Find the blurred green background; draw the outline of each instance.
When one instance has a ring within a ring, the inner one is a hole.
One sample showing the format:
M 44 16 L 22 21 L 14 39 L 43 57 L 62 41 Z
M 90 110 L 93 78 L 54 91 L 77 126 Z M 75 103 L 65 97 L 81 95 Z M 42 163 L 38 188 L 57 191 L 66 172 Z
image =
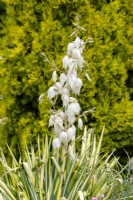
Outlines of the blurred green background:
M 0 60 L 0 94 L 4 95 L 0 103 L 0 118 L 7 117 L 7 122 L 4 126 L 0 125 L 0 145 L 6 153 L 6 141 L 12 149 L 14 153 L 18 154 L 18 145 L 23 152 L 27 140 L 36 140 L 38 134 L 42 136 L 53 133 L 48 128 L 48 124 L 50 104 L 45 95 L 43 103 L 40 107 L 38 101 L 40 94 L 45 93 L 52 84 L 51 76 L 53 69 L 49 63 L 43 61 L 44 58 L 39 53 L 44 52 L 50 61 L 54 60 L 60 70 L 62 66 L 62 59 L 65 54 L 68 43 L 74 40 L 74 37 L 69 37 L 74 28 L 73 24 L 78 14 L 81 18 L 79 24 L 87 30 L 81 31 L 78 35 L 84 40 L 92 36 L 94 42 L 86 45 L 83 56 L 89 65 L 86 69 L 92 81 L 91 83 L 81 74 L 84 85 L 78 99 L 81 105 L 82 111 L 88 110 L 96 106 L 96 111 L 87 115 L 87 120 L 85 123 L 89 127 L 95 128 L 95 132 L 99 134 L 105 124 L 105 130 L 103 142 L 103 151 L 110 151 L 116 149 L 116 154 L 122 158 L 123 162 L 127 151 L 131 156 L 133 152 L 133 72 L 132 55 L 133 49 L 132 43 L 133 31 L 132 27 L 133 7 L 133 0 L 115 0 L 113 1 L 105 0 L 30 0 L 4 0 L 0 2 L 0 56 L 4 56 L 5 60 Z M 77 133 L 82 135 L 82 132 Z

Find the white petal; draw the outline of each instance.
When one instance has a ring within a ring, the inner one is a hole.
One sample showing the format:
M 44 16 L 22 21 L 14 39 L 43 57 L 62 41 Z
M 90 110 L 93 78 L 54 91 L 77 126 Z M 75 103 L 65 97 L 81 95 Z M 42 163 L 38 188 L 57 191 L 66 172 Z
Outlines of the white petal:
M 81 57 L 81 53 L 80 49 L 74 48 L 72 52 L 72 56 L 75 58 L 80 58 Z
M 76 48 L 80 48 L 81 43 L 81 39 L 78 37 L 77 36 L 74 42 L 75 49 Z
M 71 158 L 74 160 L 75 158 L 73 151 L 73 149 L 71 145 L 69 145 L 68 151 Z
M 59 135 L 64 129 L 64 127 L 59 125 L 55 123 L 54 126 L 54 134 L 55 132 L 56 136 L 60 136 Z
M 62 120 L 65 120 L 66 116 L 66 115 L 63 111 L 59 111 L 58 113 Z
M 62 95 L 63 106 L 66 107 L 68 106 L 69 102 L 69 96 L 67 95 Z
M 70 96 L 69 91 L 67 87 L 64 87 L 62 91 L 62 94 L 67 95 L 69 96 L 69 94 Z
M 67 109 L 68 113 L 78 115 L 80 111 L 80 107 L 78 103 L 73 103 L 69 104 Z
M 58 124 L 60 127 L 63 127 L 63 120 L 59 117 L 55 115 L 54 119 L 54 123 Z
M 50 100 L 56 96 L 57 95 L 57 91 L 55 87 L 56 86 L 53 86 L 49 88 L 48 93 L 48 97 Z
M 71 141 L 75 135 L 75 133 L 74 129 L 70 127 L 67 131 L 67 135 L 68 141 Z
M 68 79 L 68 83 L 72 90 L 73 85 L 75 84 L 76 80 L 77 79 L 75 75 L 71 74 L 71 75 Z
M 73 75 L 76 77 L 77 77 L 77 68 L 73 65 L 75 64 L 71 65 L 68 71 L 67 76 L 67 77 L 71 77 L 69 76 Z
M 76 133 L 76 128 L 73 124 L 71 127 L 73 130 L 75 136 Z
M 71 97 L 69 99 L 70 104 L 71 103 L 77 103 L 77 100 L 75 98 Z
M 60 82 L 56 82 L 55 85 L 59 93 L 62 93 L 62 84 Z
M 83 64 L 85 63 L 83 57 L 79 57 L 81 58 L 77 59 L 77 64 L 79 67 L 82 72 Z
M 73 124 L 75 121 L 76 120 L 75 117 L 74 113 L 70 111 L 72 110 L 68 109 L 67 108 L 66 113 L 68 118 L 68 122 L 71 124 Z
M 49 120 L 49 126 L 53 126 L 54 124 L 54 115 L 52 115 Z
M 54 84 L 57 80 L 57 75 L 55 70 L 52 75 L 52 80 L 53 78 Z
M 82 131 L 83 122 L 81 118 L 79 118 L 78 121 L 78 129 L 79 127 Z
M 67 49 L 67 53 L 70 54 L 71 54 L 71 53 L 74 48 L 74 43 L 69 43 Z
M 61 131 L 61 135 L 60 133 L 59 138 L 61 142 L 66 144 L 68 141 L 67 137 L 67 133 L 63 131 L 62 133 Z
M 63 68 L 65 68 L 65 70 L 68 66 L 69 61 L 69 57 L 66 55 L 63 59 Z
M 91 80 L 88 74 L 86 72 L 85 74 L 86 78 L 91 82 Z
M 63 72 L 60 76 L 60 82 L 63 86 L 65 82 L 66 82 L 67 78 L 66 74 L 64 73 Z
M 82 80 L 80 78 L 76 78 L 76 80 L 72 87 L 71 88 L 74 93 L 78 95 L 79 95 L 82 85 Z
M 60 148 L 61 144 L 59 138 L 55 138 L 52 143 L 53 147 L 56 148 Z

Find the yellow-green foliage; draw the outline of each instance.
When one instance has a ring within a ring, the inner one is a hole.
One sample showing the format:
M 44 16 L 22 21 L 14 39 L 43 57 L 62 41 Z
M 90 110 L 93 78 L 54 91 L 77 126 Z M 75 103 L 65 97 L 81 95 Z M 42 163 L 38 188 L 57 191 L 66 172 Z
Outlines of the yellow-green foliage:
M 133 104 L 130 98 L 129 90 L 126 84 L 128 79 L 128 70 L 133 70 L 132 67 L 131 57 L 132 53 L 131 44 L 132 30 L 130 25 L 132 17 L 131 9 L 133 6 L 131 0 L 115 0 L 107 4 L 103 1 L 98 5 L 96 1 L 80 0 L 67 1 L 45 0 L 41 1 L 33 0 L 26 1 L 3 0 L 6 4 L 6 15 L 3 22 L 2 36 L 0 40 L 1 45 L 0 52 L 6 59 L 1 65 L 2 89 L 6 114 L 8 122 L 3 133 L 7 141 L 13 149 L 18 143 L 23 149 L 27 138 L 31 137 L 35 138 L 39 134 L 43 135 L 48 133 L 48 123 L 50 104 L 45 96 L 42 106 L 38 106 L 38 98 L 41 93 L 45 93 L 52 83 L 51 76 L 53 69 L 49 63 L 43 61 L 44 58 L 39 53 L 44 52 L 50 61 L 54 60 L 58 68 L 61 68 L 61 63 L 67 47 L 67 44 L 74 39 L 68 37 L 73 31 L 73 23 L 77 14 L 81 15 L 80 23 L 87 31 L 79 33 L 79 36 L 85 40 L 89 37 L 94 37 L 94 43 L 87 45 L 84 54 L 84 58 L 89 64 L 87 69 L 92 80 L 91 84 L 83 77 L 84 86 L 79 99 L 83 111 L 96 107 L 96 112 L 88 115 L 88 121 L 86 122 L 89 126 L 96 127 L 98 133 L 105 123 L 106 128 L 104 140 L 104 147 L 106 150 L 114 148 L 124 148 L 128 145 L 132 146 L 133 142 L 132 136 L 133 132 L 133 120 L 132 116 L 133 108 Z

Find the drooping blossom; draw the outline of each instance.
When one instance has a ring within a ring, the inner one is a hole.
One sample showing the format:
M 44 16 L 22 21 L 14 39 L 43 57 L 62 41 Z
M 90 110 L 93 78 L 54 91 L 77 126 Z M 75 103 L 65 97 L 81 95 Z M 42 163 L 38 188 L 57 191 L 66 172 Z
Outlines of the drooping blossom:
M 58 92 L 56 87 L 55 86 L 51 86 L 48 91 L 48 97 L 51 101 L 56 95 L 57 97 Z
M 63 86 L 65 82 L 66 82 L 67 78 L 66 74 L 64 73 L 63 72 L 60 76 L 60 82 Z
M 82 131 L 83 122 L 81 118 L 79 118 L 78 121 L 78 129 L 79 127 Z
M 75 140 L 76 130 L 75 125 L 74 125 L 77 120 L 78 124 L 78 128 L 82 130 L 83 125 L 83 121 L 82 120 L 79 116 L 80 112 L 81 111 L 80 106 L 76 98 L 72 97 L 72 94 L 77 95 L 79 95 L 83 84 L 82 81 L 79 76 L 79 71 L 83 71 L 85 63 L 83 56 L 82 57 L 83 50 L 85 46 L 85 42 L 81 39 L 78 36 L 74 41 L 69 43 L 67 47 L 67 53 L 64 57 L 62 61 L 62 68 L 65 70 L 60 75 L 58 79 L 56 71 L 53 72 L 52 77 L 54 84 L 49 88 L 48 93 L 48 97 L 51 103 L 53 99 L 57 100 L 59 95 L 59 99 L 63 102 L 62 103 L 63 106 L 61 110 L 57 111 L 55 111 L 55 102 L 54 104 L 54 108 L 53 113 L 50 118 L 49 121 L 49 126 L 53 127 L 56 138 L 53 141 L 53 147 L 58 148 L 62 145 L 69 145 L 68 147 L 68 151 L 71 158 L 74 159 L 74 155 L 71 144 L 70 143 L 74 138 Z M 89 80 L 89 75 L 87 77 Z
M 55 138 L 52 143 L 53 147 L 56 148 L 60 148 L 61 144 L 59 138 Z
M 55 70 L 52 75 L 52 80 L 53 78 L 54 84 L 57 80 L 57 74 Z
M 72 140 L 74 137 L 76 132 L 75 131 L 71 126 L 70 128 L 68 128 L 67 132 L 66 130 L 68 142 Z

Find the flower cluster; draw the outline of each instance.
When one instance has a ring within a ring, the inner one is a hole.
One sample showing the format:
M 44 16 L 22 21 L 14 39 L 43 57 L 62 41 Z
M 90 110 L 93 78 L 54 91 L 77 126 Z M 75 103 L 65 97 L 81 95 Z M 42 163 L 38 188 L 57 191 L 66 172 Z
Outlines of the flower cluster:
M 63 106 L 62 110 L 56 111 L 58 112 L 53 113 L 49 120 L 49 126 L 53 126 L 56 137 L 53 141 L 53 147 L 58 148 L 62 145 L 68 145 L 68 144 L 71 140 L 75 139 L 76 129 L 74 124 L 77 118 L 78 120 L 78 127 L 82 130 L 83 123 L 81 118 L 79 116 L 81 110 L 80 106 L 78 102 L 75 98 L 71 96 L 72 92 L 75 95 L 79 95 L 80 93 L 81 88 L 83 84 L 81 79 L 79 77 L 79 73 L 78 75 L 79 70 L 82 71 L 85 62 L 83 56 L 82 58 L 82 53 L 85 46 L 85 42 L 78 37 L 76 37 L 75 41 L 72 42 L 68 44 L 67 50 L 67 54 L 63 59 L 63 66 L 62 66 L 65 72 L 60 74 L 60 76 L 58 79 L 56 71 L 53 72 L 52 77 L 54 84 L 54 85 L 49 88 L 48 93 L 48 97 L 51 103 L 54 105 L 56 100 L 59 94 L 61 98 Z

